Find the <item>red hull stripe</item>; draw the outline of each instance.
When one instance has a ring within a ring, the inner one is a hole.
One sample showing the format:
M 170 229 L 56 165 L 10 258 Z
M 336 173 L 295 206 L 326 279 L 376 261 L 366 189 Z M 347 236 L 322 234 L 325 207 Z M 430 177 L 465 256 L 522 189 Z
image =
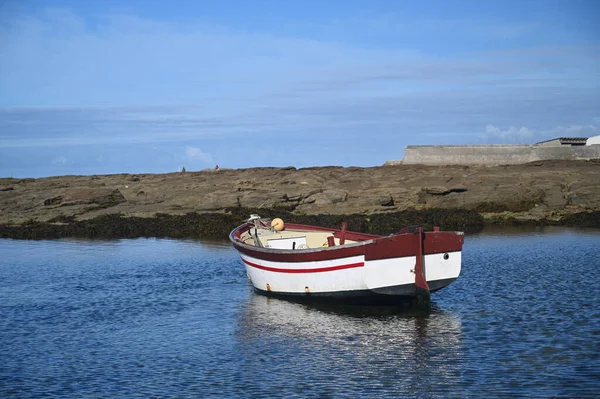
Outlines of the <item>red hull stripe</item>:
M 249 266 L 263 270 L 274 272 L 287 273 L 307 273 L 326 272 L 347 269 L 360 267 L 364 267 L 364 262 L 361 262 L 336 266 L 317 268 L 293 269 L 278 268 L 265 266 L 253 263 L 243 259 L 241 260 Z

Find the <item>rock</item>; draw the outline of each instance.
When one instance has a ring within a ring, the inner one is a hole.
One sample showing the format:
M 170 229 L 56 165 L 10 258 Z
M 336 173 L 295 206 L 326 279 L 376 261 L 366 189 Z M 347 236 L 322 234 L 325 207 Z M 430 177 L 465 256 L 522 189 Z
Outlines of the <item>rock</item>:
M 326 190 L 312 195 L 305 200 L 306 203 L 313 203 L 317 206 L 327 205 L 340 203 L 346 201 L 348 197 L 348 192 L 341 190 Z
M 270 208 L 278 204 L 282 203 L 281 199 L 263 192 L 246 192 L 240 196 L 236 196 L 236 205 L 247 208 Z M 234 206 L 227 204 L 229 201 L 224 202 L 222 199 L 219 203 L 221 209 L 225 207 Z
M 304 197 L 302 194 L 292 195 L 284 194 L 282 198 L 286 201 L 293 202 L 297 202 L 301 201 Z
M 577 161 L 545 161 L 542 166 L 510 165 L 502 167 L 478 166 L 451 166 L 437 167 L 418 165 L 401 165 L 393 167 L 347 168 L 340 167 L 291 169 L 271 168 L 253 168 L 230 170 L 189 171 L 185 173 L 77 176 L 59 176 L 50 178 L 28 179 L 0 178 L 0 189 L 15 188 L 0 193 L 0 225 L 8 223 L 21 224 L 29 220 L 47 221 L 53 218 L 74 216 L 81 221 L 104 215 L 119 213 L 126 217 L 152 217 L 157 213 L 184 214 L 188 212 L 223 212 L 229 207 L 239 209 L 243 207 L 265 209 L 273 208 L 291 210 L 296 214 L 315 215 L 323 214 L 338 215 L 388 213 L 397 210 L 415 209 L 420 212 L 426 209 L 475 209 L 485 213 L 485 217 L 490 219 L 501 212 L 513 212 L 515 217 L 542 220 L 554 213 L 562 217 L 579 212 L 600 211 L 600 174 L 597 162 Z
M 110 207 L 126 201 L 126 200 L 122 194 L 118 189 L 89 189 L 77 191 L 68 196 L 61 198 L 60 206 L 64 207 L 80 205 L 90 205 L 102 207 Z
M 312 190 L 308 192 L 295 194 L 291 194 L 285 193 L 282 197 L 285 201 L 292 202 L 298 202 L 311 203 L 315 202 L 316 198 L 310 198 L 312 197 L 316 194 L 322 193 L 324 189 L 315 189 L 317 190 Z
M 61 196 L 57 196 L 55 197 L 54 197 L 44 200 L 44 206 L 51 206 L 58 205 L 62 203 L 63 199 Z
M 382 206 L 386 206 L 384 207 L 390 206 L 394 206 L 394 200 L 392 196 L 391 195 L 388 195 L 381 197 L 378 199 L 378 203 Z
M 463 187 L 446 188 L 442 187 L 428 187 L 422 189 L 424 193 L 431 195 L 435 195 L 444 196 L 453 193 L 462 193 L 468 191 L 467 188 Z

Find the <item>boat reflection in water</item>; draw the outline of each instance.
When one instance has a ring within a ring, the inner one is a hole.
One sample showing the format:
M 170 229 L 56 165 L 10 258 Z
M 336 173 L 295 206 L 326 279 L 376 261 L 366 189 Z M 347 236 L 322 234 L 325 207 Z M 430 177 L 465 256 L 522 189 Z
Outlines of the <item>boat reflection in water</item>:
M 446 392 L 452 387 L 454 393 L 464 371 L 463 366 L 465 355 L 461 343 L 461 321 L 456 315 L 434 308 L 430 313 L 412 314 L 389 307 L 315 307 L 251 294 L 246 308 L 240 316 L 236 332 L 238 342 L 246 360 L 245 372 L 254 373 L 254 381 L 282 379 L 281 383 L 307 384 L 321 395 L 332 394 L 325 389 L 331 386 L 332 380 L 337 381 L 335 393 L 340 395 L 345 389 L 349 395 L 360 384 L 362 393 L 367 385 L 374 388 L 373 394 L 388 392 L 402 398 L 402 391 L 409 395 L 427 388 L 427 392 Z M 303 392 L 306 387 L 299 386 L 295 388 Z M 422 386 L 427 379 L 427 387 Z

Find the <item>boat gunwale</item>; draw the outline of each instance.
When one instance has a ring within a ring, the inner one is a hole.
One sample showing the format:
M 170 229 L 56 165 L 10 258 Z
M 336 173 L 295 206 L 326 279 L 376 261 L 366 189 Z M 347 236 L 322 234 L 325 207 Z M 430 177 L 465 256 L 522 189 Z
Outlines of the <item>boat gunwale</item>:
M 414 256 L 414 240 L 409 236 L 415 236 L 415 232 L 404 230 L 387 236 L 358 233 L 350 231 L 345 232 L 347 239 L 353 241 L 361 238 L 365 241 L 353 242 L 347 244 L 328 247 L 323 247 L 300 249 L 285 249 L 262 247 L 245 243 L 240 238 L 241 234 L 255 226 L 251 222 L 245 222 L 230 232 L 229 238 L 236 250 L 248 256 L 255 257 L 265 260 L 285 263 L 308 262 L 338 259 L 361 255 L 365 256 L 371 260 L 384 259 L 397 257 Z M 464 240 L 464 233 L 457 231 L 435 231 L 423 232 L 427 235 L 432 234 L 442 234 L 447 237 L 453 236 L 457 239 L 432 240 L 429 245 L 431 247 L 425 250 L 425 254 L 461 251 Z M 288 224 L 291 229 L 302 229 L 308 231 L 321 232 L 342 233 L 342 230 L 317 226 Z M 405 245 L 398 247 L 391 243 L 397 239 L 406 240 Z M 381 248 L 376 244 L 381 243 Z

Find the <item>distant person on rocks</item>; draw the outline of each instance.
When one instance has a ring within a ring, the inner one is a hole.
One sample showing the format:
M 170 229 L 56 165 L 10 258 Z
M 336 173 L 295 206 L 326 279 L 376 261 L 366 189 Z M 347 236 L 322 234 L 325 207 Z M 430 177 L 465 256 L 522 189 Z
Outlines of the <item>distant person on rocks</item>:
M 219 168 L 218 163 L 215 167 L 215 170 L 219 170 Z

